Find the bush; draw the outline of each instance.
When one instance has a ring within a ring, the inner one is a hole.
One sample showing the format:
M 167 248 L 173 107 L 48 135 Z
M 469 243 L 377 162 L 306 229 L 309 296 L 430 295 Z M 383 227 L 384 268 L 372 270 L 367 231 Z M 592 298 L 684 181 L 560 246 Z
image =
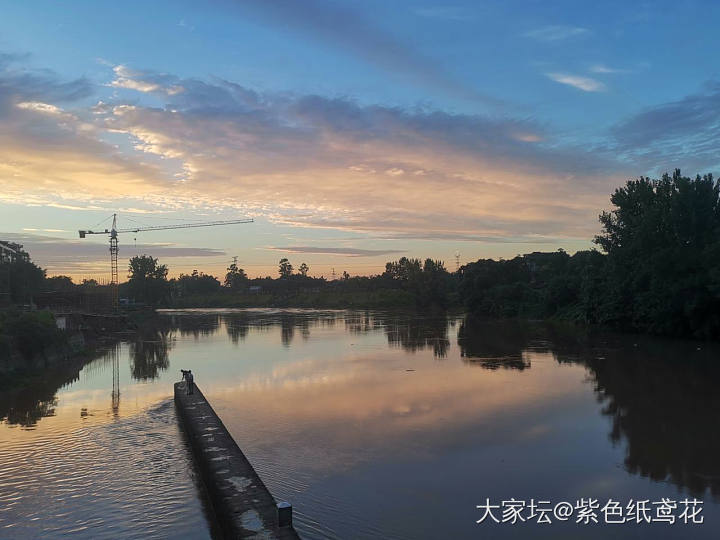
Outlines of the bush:
M 30 359 L 36 355 L 41 353 L 47 348 L 53 346 L 62 346 L 65 342 L 65 334 L 57 328 L 53 315 L 46 311 L 15 314 L 6 314 L 0 326 L 0 350 L 4 343 L 17 350 L 26 359 Z

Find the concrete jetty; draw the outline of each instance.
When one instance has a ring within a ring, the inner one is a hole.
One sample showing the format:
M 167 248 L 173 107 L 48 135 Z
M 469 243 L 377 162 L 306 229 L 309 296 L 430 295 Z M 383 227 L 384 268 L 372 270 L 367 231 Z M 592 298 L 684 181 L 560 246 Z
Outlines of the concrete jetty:
M 225 538 L 290 539 L 299 539 L 292 525 L 292 508 L 288 503 L 275 500 L 202 393 L 195 384 L 194 394 L 187 395 L 187 382 L 175 382 L 174 391 L 175 401 L 182 425 L 190 441 L 195 460 L 201 472 L 203 482 L 210 497 L 214 512 Z

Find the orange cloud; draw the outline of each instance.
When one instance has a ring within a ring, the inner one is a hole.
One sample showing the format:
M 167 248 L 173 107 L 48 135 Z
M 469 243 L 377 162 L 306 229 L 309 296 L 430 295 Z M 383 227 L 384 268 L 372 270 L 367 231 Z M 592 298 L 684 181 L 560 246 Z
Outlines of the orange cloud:
M 524 120 L 448 114 L 436 111 L 408 111 L 311 96 L 296 98 L 262 96 L 227 81 L 182 80 L 169 75 L 139 72 L 117 65 L 112 86 L 153 94 L 166 102 L 163 109 L 121 102 L 67 108 L 52 102 L 60 83 L 46 80 L 47 96 L 24 92 L 19 78 L 15 98 L 0 104 L 0 171 L 4 186 L 0 201 L 91 208 L 133 206 L 140 209 L 231 208 L 293 226 L 334 228 L 390 237 L 477 239 L 507 241 L 590 237 L 596 231 L 596 216 L 620 174 L 608 176 L 605 170 L 617 171 L 617 165 L 579 149 L 556 146 L 540 126 Z

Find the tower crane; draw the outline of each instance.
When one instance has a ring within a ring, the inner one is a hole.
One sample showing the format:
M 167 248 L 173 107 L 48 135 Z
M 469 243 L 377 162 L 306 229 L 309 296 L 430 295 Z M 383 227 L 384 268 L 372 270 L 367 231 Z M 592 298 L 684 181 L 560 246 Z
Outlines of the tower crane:
M 117 214 L 113 214 L 112 224 L 111 228 L 97 231 L 89 230 L 79 230 L 79 237 L 84 239 L 87 235 L 104 234 L 109 236 L 111 267 L 111 290 L 113 307 L 116 308 L 118 304 L 118 233 L 133 233 L 149 231 L 192 228 L 249 223 L 253 222 L 253 219 L 242 219 L 193 223 L 126 228 L 120 229 L 117 228 Z

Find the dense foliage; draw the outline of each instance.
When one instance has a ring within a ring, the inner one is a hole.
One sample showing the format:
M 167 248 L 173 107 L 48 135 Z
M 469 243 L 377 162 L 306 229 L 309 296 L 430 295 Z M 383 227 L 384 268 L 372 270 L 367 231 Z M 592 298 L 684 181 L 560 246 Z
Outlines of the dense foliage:
M 9 311 L 0 313 L 0 359 L 8 357 L 14 349 L 19 352 L 24 358 L 29 359 L 44 352 L 47 348 L 64 344 L 66 337 L 62 331 L 58 329 L 51 313 L 46 311 L 26 312 L 19 312 Z
M 709 175 L 693 178 L 683 177 L 677 169 L 672 176 L 666 174 L 659 180 L 640 178 L 615 191 L 611 198 L 615 210 L 600 215 L 603 231 L 595 240 L 608 255 L 604 301 L 598 317 L 601 321 L 654 333 L 704 336 L 720 336 L 720 185 Z
M 169 290 L 167 278 L 168 270 L 167 265 L 161 265 L 156 258 L 146 255 L 132 257 L 129 263 L 129 279 L 122 292 L 133 298 L 152 305 L 156 305 L 166 300 L 169 294 Z
M 597 251 L 581 251 L 572 256 L 560 250 L 553 253 L 537 252 L 516 257 L 510 260 L 496 260 L 487 259 L 468 264 L 461 269 L 459 289 L 466 308 L 473 313 L 504 317 L 547 318 L 554 317 L 567 318 L 589 322 L 595 322 L 598 303 L 601 301 L 603 273 L 606 258 Z
M 9 242 L 1 242 L 5 246 L 15 252 L 13 253 L 0 250 L 0 305 L 7 304 L 27 304 L 31 303 L 33 296 L 43 288 L 45 277 L 45 271 L 32 262 L 28 253 L 22 249 L 22 245 Z
M 606 254 L 595 251 L 580 251 L 571 257 L 561 250 L 556 253 L 533 253 L 505 261 L 481 260 L 463 267 L 459 290 L 471 312 L 493 315 L 539 318 L 558 317 L 605 324 L 621 328 L 661 334 L 716 338 L 720 337 L 720 187 L 711 175 L 684 178 L 678 169 L 673 175 L 664 175 L 659 181 L 643 177 L 615 190 L 611 198 L 614 209 L 599 216 L 603 231 L 594 240 Z

